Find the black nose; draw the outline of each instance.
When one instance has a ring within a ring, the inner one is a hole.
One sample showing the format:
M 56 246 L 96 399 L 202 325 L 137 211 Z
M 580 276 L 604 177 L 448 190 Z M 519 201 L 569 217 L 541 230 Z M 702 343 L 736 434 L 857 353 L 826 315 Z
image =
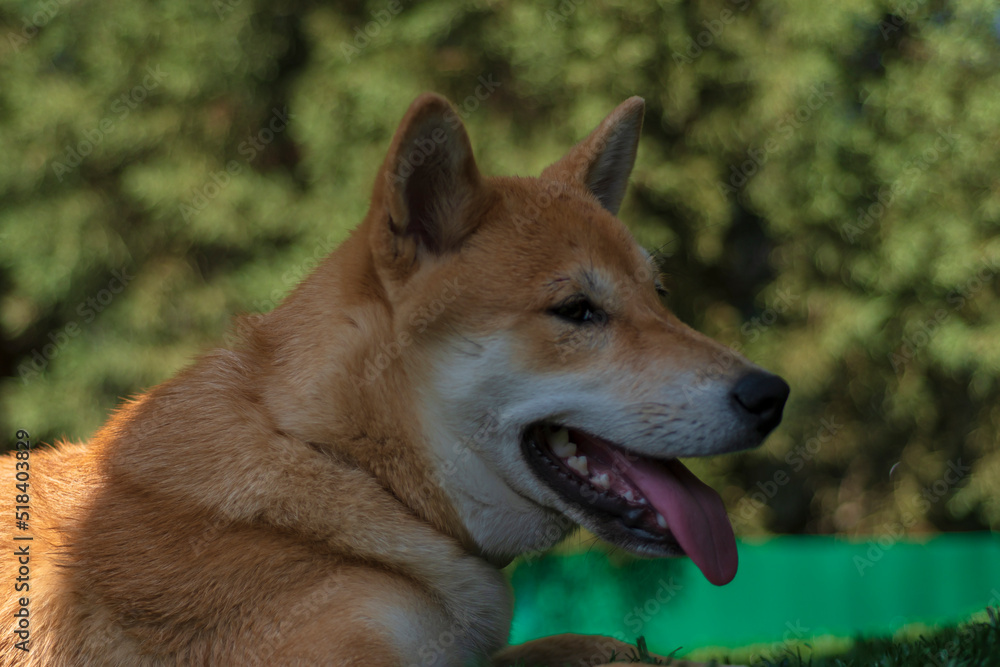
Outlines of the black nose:
M 768 434 L 780 423 L 784 406 L 790 391 L 788 384 L 778 376 L 765 372 L 755 371 L 746 375 L 738 381 L 732 391 L 732 395 L 737 403 L 747 412 L 757 420 L 757 430 L 762 435 Z

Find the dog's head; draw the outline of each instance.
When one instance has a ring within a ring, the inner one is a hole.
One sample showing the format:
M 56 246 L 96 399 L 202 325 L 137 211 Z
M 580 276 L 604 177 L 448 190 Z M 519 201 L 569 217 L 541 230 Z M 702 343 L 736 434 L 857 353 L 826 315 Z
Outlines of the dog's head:
M 720 497 L 676 460 L 753 448 L 780 422 L 788 385 L 732 351 L 683 325 L 662 303 L 655 264 L 616 217 L 636 155 L 644 107 L 642 99 L 632 97 L 612 112 L 589 136 L 536 178 L 488 178 L 480 176 L 463 123 L 448 102 L 436 95 L 423 95 L 414 102 L 400 125 L 378 178 L 365 231 L 377 280 L 369 289 L 387 304 L 392 333 L 380 341 L 383 363 L 368 366 L 366 384 L 390 383 L 388 391 L 410 393 L 429 466 L 464 526 L 484 554 L 499 561 L 553 544 L 577 522 L 612 543 L 636 553 L 655 556 L 688 554 L 714 584 L 727 583 L 736 573 L 735 539 Z

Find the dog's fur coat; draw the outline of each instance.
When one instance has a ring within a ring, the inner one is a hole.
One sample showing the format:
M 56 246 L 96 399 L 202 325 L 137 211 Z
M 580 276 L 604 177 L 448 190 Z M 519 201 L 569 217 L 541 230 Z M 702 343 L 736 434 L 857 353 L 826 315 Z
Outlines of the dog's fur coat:
M 592 664 L 628 649 L 614 640 L 566 635 L 507 649 L 512 599 L 499 568 L 526 551 L 546 548 L 565 535 L 571 519 L 634 552 L 665 556 L 671 549 L 632 535 L 560 495 L 525 459 L 524 444 L 533 425 L 554 421 L 628 447 L 634 456 L 661 459 L 719 453 L 759 444 L 763 434 L 732 403 L 732 386 L 755 368 L 747 361 L 681 324 L 659 302 L 649 258 L 615 217 L 635 158 L 643 110 L 639 97 L 623 102 L 593 133 L 538 178 L 482 178 L 462 124 L 446 101 L 430 94 L 417 98 L 403 119 L 377 178 L 369 212 L 362 224 L 273 312 L 240 320 L 238 345 L 208 353 L 185 371 L 119 408 L 89 443 L 34 450 L 31 455 L 30 652 L 15 649 L 16 597 L 3 598 L 0 665 L 421 665 Z M 18 568 L 8 550 L 5 572 Z

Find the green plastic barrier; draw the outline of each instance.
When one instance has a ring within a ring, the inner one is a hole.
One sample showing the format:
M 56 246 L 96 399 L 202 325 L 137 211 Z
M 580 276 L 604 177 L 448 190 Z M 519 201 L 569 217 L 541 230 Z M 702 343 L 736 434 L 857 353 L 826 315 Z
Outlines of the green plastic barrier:
M 511 641 L 516 643 L 560 632 L 609 635 L 630 641 L 643 634 L 653 652 L 669 652 L 681 646 L 686 650 L 708 646 L 731 647 L 799 640 L 826 634 L 838 636 L 889 635 L 909 623 L 954 624 L 989 605 L 1000 605 L 1000 533 L 964 533 L 939 536 L 922 543 L 895 541 L 887 536 L 866 542 L 851 542 L 829 537 L 781 537 L 758 543 L 740 543 L 740 567 L 734 582 L 722 587 L 711 586 L 688 559 L 630 560 L 598 552 L 544 557 L 517 562 L 509 569 L 515 593 L 515 610 Z

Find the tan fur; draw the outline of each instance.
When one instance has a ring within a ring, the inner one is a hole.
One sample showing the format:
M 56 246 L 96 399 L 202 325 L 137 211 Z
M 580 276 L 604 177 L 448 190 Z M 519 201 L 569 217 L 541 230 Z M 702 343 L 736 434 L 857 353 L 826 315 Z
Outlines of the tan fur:
M 31 651 L 14 649 L 14 596 L 3 596 L 0 665 L 320 665 L 476 665 L 507 644 L 512 603 L 499 569 L 521 550 L 489 547 L 481 534 L 508 537 L 490 518 L 471 524 L 460 486 L 466 471 L 488 470 L 488 441 L 454 457 L 462 473 L 454 474 L 429 442 L 439 360 L 477 354 L 475 345 L 500 331 L 512 341 L 516 366 L 542 373 L 589 372 L 597 359 L 610 380 L 627 376 L 622 392 L 632 391 L 656 364 L 678 374 L 713 366 L 721 353 L 730 362 L 720 375 L 732 379 L 751 365 L 678 322 L 659 302 L 646 259 L 615 216 L 634 155 L 643 106 L 637 97 L 621 105 L 592 135 L 537 179 L 480 177 L 464 130 L 444 99 L 425 94 L 407 111 L 376 181 L 370 211 L 362 224 L 272 313 L 240 319 L 235 349 L 212 351 L 174 378 L 121 407 L 86 446 L 65 444 L 31 453 Z M 589 335 L 558 349 L 547 310 L 562 294 L 571 294 L 579 267 L 598 267 L 615 333 Z M 626 647 L 606 639 L 563 636 L 505 650 L 495 664 L 590 664 Z M 536 523 L 561 514 L 505 487 L 501 490 L 531 508 Z M 415 141 L 445 137 L 409 170 Z M 386 350 L 401 350 L 371 379 L 369 362 Z M 442 313 L 421 316 L 435 301 L 445 303 Z M 7 550 L 5 573 L 18 566 Z

